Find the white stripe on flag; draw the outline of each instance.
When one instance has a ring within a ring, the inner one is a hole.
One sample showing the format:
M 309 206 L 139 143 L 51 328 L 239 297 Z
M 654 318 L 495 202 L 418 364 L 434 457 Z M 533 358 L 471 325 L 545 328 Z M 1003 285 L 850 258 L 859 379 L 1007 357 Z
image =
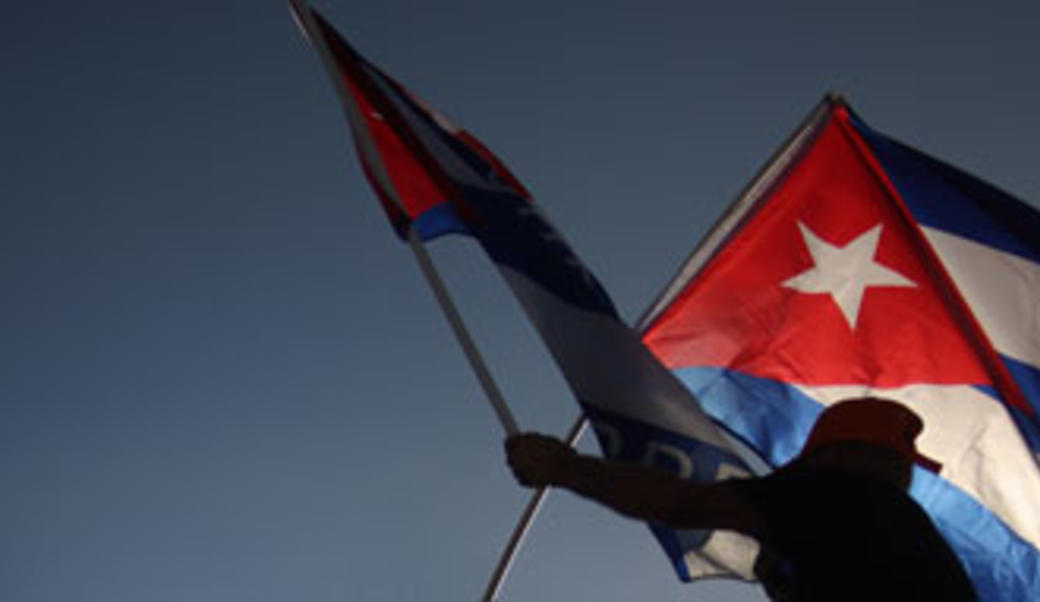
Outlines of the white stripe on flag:
M 935 228 L 923 228 L 924 232 L 998 353 L 1040 368 L 1040 299 L 1036 296 L 1040 290 L 1040 266 L 1028 260 Z
M 567 379 L 581 401 L 727 450 L 731 443 L 702 411 L 689 392 L 649 351 L 630 328 L 611 316 L 583 310 L 563 301 L 520 273 L 500 264 L 503 275 L 529 314 L 539 333 L 543 336 L 556 360 L 566 373 Z
M 1040 498 L 1040 474 L 1025 442 L 1002 404 L 976 387 L 965 385 L 944 386 L 916 384 L 893 389 L 879 389 L 863 386 L 797 387 L 801 392 L 826 406 L 850 397 L 875 396 L 896 400 L 910 407 L 922 417 L 925 427 L 917 443 L 922 453 L 943 463 L 941 476 L 987 507 L 1023 538 L 1040 548 L 1040 524 L 1033 501 Z M 994 485 L 1000 483 L 999 491 Z

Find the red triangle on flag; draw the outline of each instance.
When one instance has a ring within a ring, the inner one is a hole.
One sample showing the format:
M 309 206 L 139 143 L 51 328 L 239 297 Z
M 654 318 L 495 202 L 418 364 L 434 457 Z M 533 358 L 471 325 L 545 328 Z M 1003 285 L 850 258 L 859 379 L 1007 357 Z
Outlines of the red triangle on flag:
M 992 385 L 984 363 L 963 333 L 944 291 L 943 277 L 931 269 L 923 235 L 874 169 L 838 116 L 831 119 L 811 145 L 766 198 L 647 332 L 644 341 L 671 369 L 693 366 L 725 367 L 756 376 L 805 385 L 860 384 L 882 388 L 917 383 Z

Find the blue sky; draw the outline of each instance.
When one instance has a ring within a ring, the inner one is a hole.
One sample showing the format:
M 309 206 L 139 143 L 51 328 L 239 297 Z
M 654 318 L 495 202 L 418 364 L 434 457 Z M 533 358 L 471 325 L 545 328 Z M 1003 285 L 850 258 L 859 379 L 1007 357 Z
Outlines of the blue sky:
M 406 248 L 393 237 L 358 168 L 334 91 L 282 2 L 113 2 L 98 6 L 72 2 L 12 4 L 0 25 L 0 203 L 0 534 L 0 595 L 7 602 L 55 601 L 472 600 L 478 598 L 528 493 L 514 484 L 502 464 L 501 433 Z M 360 51 L 493 147 L 521 178 L 632 320 L 641 312 L 748 179 L 826 91 L 841 91 L 872 126 L 983 177 L 1030 203 L 1040 201 L 1040 172 L 1036 168 L 1040 4 L 1022 1 L 990 6 L 966 2 L 733 2 L 711 7 L 688 2 L 317 2 Z M 506 600 L 762 600 L 756 588 L 715 583 L 680 586 L 644 528 L 564 493 L 551 497 L 503 593 Z M 489 263 L 470 241 L 449 237 L 430 247 L 523 427 L 562 434 L 578 411 L 558 374 Z

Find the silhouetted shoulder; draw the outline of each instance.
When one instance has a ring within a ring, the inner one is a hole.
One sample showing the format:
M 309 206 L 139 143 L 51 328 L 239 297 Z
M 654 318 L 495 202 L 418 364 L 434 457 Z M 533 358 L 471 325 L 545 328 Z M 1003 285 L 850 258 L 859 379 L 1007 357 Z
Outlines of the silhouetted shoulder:
M 925 512 L 901 489 L 891 483 L 859 473 L 835 469 L 803 469 L 795 464 L 764 478 L 731 482 L 731 487 L 763 516 L 764 526 L 755 536 L 762 545 L 773 569 L 787 581 L 785 585 L 794 595 L 792 599 L 810 601 L 821 600 L 925 600 L 968 601 L 976 599 L 973 587 L 962 566 Z

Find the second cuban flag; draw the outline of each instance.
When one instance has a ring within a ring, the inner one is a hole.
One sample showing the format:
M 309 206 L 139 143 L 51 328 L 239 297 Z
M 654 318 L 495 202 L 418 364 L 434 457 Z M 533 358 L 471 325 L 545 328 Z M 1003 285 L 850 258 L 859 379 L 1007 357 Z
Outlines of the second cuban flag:
M 895 399 L 914 409 L 926 421 L 919 448 L 944 464 L 940 475 L 916 468 L 912 494 L 928 512 L 963 561 L 983 600 L 1040 600 L 1040 422 L 1037 417 L 1040 400 L 1040 213 L 993 187 L 871 130 L 839 99 L 826 100 L 713 231 L 642 321 L 646 344 L 691 389 L 707 412 L 758 451 L 772 465 L 780 465 L 796 455 L 815 419 L 825 406 L 843 398 L 872 395 Z

